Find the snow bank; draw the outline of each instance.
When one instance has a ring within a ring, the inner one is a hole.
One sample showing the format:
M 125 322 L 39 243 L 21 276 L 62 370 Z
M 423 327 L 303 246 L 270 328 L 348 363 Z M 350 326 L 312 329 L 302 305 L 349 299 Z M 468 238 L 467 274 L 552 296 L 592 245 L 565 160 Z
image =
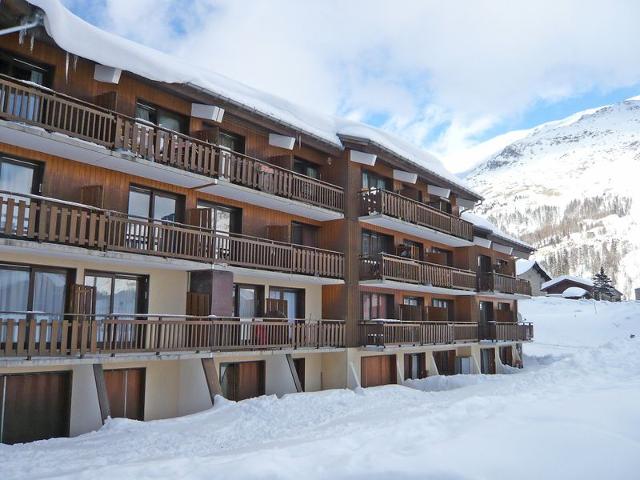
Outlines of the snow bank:
M 567 298 L 571 299 L 576 298 L 580 298 L 584 297 L 589 294 L 587 293 L 589 292 L 584 289 L 579 287 L 569 287 L 563 291 L 562 296 L 563 298 Z
M 48 33 L 60 47 L 70 53 L 96 62 L 100 64 L 121 69 L 155 81 L 186 84 L 202 90 L 211 95 L 255 112 L 341 148 L 340 135 L 352 136 L 372 141 L 410 162 L 431 172 L 477 197 L 464 181 L 446 170 L 438 158 L 383 130 L 361 123 L 322 114 L 295 104 L 277 96 L 260 91 L 212 71 L 183 61 L 179 58 L 161 52 L 99 29 L 71 13 L 59 0 L 26 0 L 45 11 L 45 26 Z
M 0 459 L 3 480 L 23 478 L 118 479 L 328 479 L 379 480 L 391 478 L 417 480 L 426 478 L 460 480 L 516 476 L 521 480 L 564 478 L 596 479 L 609 478 L 636 478 L 640 465 L 640 339 L 629 336 L 640 331 L 640 302 L 614 303 L 538 298 L 522 302 L 520 311 L 535 324 L 537 344 L 525 346 L 527 367 L 513 375 L 466 375 L 422 381 L 426 391 L 397 386 L 363 389 L 360 394 L 345 390 L 263 397 L 239 402 L 224 401 L 208 411 L 176 419 L 145 422 L 118 419 L 109 421 L 100 431 L 70 439 L 57 439 L 16 446 L 0 445 Z

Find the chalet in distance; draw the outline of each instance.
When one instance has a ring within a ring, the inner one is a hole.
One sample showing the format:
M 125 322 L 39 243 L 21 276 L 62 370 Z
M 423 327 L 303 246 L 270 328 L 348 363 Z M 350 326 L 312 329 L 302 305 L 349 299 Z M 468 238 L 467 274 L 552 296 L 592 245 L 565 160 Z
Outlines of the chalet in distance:
M 501 372 L 503 365 L 522 366 L 521 344 L 532 339 L 532 325 L 517 323 L 517 299 L 530 295 L 529 282 L 515 278 L 515 257 L 526 258 L 533 249 L 466 213 L 481 199 L 424 152 L 372 127 L 328 118 L 101 31 L 73 16 L 54 0 L 2 0 L 0 14 L 0 442 L 11 443 L 84 433 L 99 428 L 108 416 L 144 420 L 174 417 L 210 408 L 217 394 L 236 401 L 259 395 L 386 384 L 433 375 Z

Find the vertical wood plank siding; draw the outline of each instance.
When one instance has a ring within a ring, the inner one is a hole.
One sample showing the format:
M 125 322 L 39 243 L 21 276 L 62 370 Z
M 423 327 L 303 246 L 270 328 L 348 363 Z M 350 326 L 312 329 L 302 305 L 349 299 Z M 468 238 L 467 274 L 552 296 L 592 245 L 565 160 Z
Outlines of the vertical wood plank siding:
M 343 189 L 323 181 L 309 177 L 264 161 L 224 149 L 214 144 L 119 114 L 45 88 L 23 83 L 0 74 L 0 118 L 36 126 L 115 149 L 125 150 L 145 159 L 198 174 L 226 180 L 253 189 L 337 211 L 343 212 Z
M 529 281 L 512 276 L 496 273 L 478 273 L 478 289 L 481 291 L 493 291 L 511 294 L 531 295 L 531 286 Z
M 20 195 L 10 192 L 0 191 L 0 236 L 111 251 L 117 251 L 213 263 L 222 263 L 254 268 L 341 279 L 344 274 L 344 257 L 342 253 L 241 235 L 221 233 L 208 229 L 168 222 L 163 222 L 129 216 L 119 213 L 66 202 L 61 202 L 41 197 Z

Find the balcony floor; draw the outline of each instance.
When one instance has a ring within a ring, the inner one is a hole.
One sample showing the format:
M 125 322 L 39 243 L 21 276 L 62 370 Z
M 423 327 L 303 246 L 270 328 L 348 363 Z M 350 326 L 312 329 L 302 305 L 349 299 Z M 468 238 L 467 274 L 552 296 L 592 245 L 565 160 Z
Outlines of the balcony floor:
M 433 229 L 423 226 L 404 221 L 399 219 L 382 214 L 360 216 L 359 219 L 361 222 L 419 237 L 428 240 L 436 242 L 453 247 L 473 246 L 473 242 Z
M 530 299 L 532 296 L 521 294 L 512 294 L 496 291 L 480 291 L 476 293 L 479 296 L 484 296 L 507 300 Z
M 0 238 L 0 254 L 10 255 L 21 254 L 27 255 L 31 258 L 37 258 L 54 262 L 61 259 L 102 263 L 106 265 L 125 265 L 132 268 L 184 271 L 211 269 L 229 271 L 239 274 L 253 277 L 283 281 L 295 281 L 301 284 L 316 285 L 328 285 L 343 284 L 345 280 L 282 272 L 238 267 L 219 263 L 213 264 L 188 260 L 124 252 L 104 251 L 73 246 L 27 240 Z
M 190 189 L 196 189 L 203 192 L 321 221 L 336 220 L 344 217 L 342 213 L 299 201 L 281 197 L 228 182 L 167 166 L 137 157 L 125 151 L 110 150 L 100 145 L 62 134 L 49 132 L 41 128 L 10 121 L 0 120 L 0 142 L 49 154 L 91 165 L 142 177 Z
M 411 283 L 388 280 L 364 280 L 359 282 L 360 286 L 373 287 L 388 289 L 419 292 L 422 293 L 431 293 L 456 296 L 472 296 L 476 295 L 476 292 L 472 290 L 464 290 L 431 286 Z

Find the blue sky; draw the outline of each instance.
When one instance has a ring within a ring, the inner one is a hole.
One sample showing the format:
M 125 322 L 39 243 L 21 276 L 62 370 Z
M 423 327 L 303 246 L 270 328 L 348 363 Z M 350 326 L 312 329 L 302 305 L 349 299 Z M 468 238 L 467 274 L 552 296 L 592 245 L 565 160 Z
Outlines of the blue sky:
M 475 160 L 469 150 L 480 142 L 512 130 L 527 128 L 589 108 L 615 102 L 640 94 L 640 62 L 635 61 L 640 45 L 635 19 L 640 18 L 640 2 L 627 0 L 538 0 L 534 2 L 460 0 L 448 2 L 421 0 L 365 0 L 309 2 L 288 0 L 62 0 L 75 13 L 102 28 L 177 55 L 258 88 L 274 93 L 321 111 L 357 119 L 388 129 L 440 155 L 451 170 L 463 171 Z

